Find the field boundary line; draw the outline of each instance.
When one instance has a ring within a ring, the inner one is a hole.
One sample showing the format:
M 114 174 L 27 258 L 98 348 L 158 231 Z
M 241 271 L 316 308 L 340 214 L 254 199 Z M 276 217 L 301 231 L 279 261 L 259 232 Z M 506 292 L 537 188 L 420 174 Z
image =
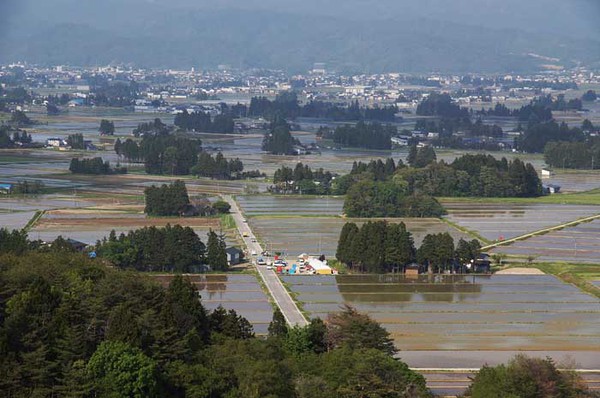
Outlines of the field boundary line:
M 480 249 L 487 250 L 501 246 L 508 245 L 517 241 L 523 240 L 550 232 L 560 230 L 569 227 L 578 225 L 578 224 L 590 222 L 600 218 L 600 213 L 595 215 L 586 217 L 551 227 L 539 230 L 529 233 L 505 240 L 484 246 Z
M 479 240 L 485 244 L 489 245 L 492 241 L 481 236 L 478 232 L 474 231 L 462 226 L 455 222 L 450 220 L 445 217 L 441 217 L 440 220 L 448 225 L 453 228 L 470 236 Z
M 43 216 L 46 212 L 46 210 L 38 210 L 23 228 L 24 231 L 29 232 L 35 225 Z
M 482 368 L 430 368 L 410 367 L 411 370 L 419 372 L 433 372 L 456 373 L 477 372 Z M 600 373 L 600 369 L 565 369 L 559 368 L 558 371 L 573 371 L 579 373 L 587 373 L 591 374 Z

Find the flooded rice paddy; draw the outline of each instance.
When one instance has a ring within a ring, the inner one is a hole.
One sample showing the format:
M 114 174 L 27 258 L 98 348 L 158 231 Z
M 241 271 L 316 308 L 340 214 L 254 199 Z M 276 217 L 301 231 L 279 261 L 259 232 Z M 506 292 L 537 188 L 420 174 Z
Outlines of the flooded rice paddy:
M 0 208 L 11 211 L 24 211 L 47 210 L 65 208 L 79 208 L 95 206 L 96 202 L 92 200 L 83 199 L 78 196 L 68 195 L 51 194 L 47 195 L 42 195 L 22 197 L 17 195 L 4 197 L 0 198 Z
M 465 203 L 448 201 L 443 203 L 448 211 L 447 219 L 461 226 L 477 233 L 484 238 L 492 241 L 500 239 L 508 239 L 539 230 L 600 213 L 600 206 L 574 205 L 548 204 L 522 204 L 500 203 Z
M 226 275 L 210 274 L 208 275 L 191 275 L 189 277 L 200 293 L 202 303 L 207 310 L 214 310 L 220 305 L 227 309 L 232 309 L 247 319 L 252 324 L 256 334 L 266 334 L 268 325 L 272 319 L 273 309 L 266 295 L 261 288 L 255 275 Z M 167 286 L 173 277 L 172 275 L 162 275 L 153 277 L 164 286 Z
M 0 228 L 6 228 L 10 230 L 15 229 L 20 229 L 24 228 L 27 224 L 33 217 L 35 215 L 35 211 L 29 211 L 9 212 L 0 210 Z
M 332 258 L 335 254 L 341 230 L 345 222 L 356 222 L 359 226 L 369 220 L 361 219 L 346 219 L 331 217 L 289 217 L 262 218 L 258 217 L 248 219 L 249 223 L 259 239 L 272 251 L 280 251 L 294 256 L 301 253 L 322 254 Z M 459 238 L 472 239 L 472 238 L 437 219 L 388 219 L 388 222 L 393 223 L 405 222 L 407 228 L 412 234 L 417 247 L 426 235 L 433 233 L 449 232 L 457 242 Z
M 415 351 L 424 350 L 531 350 L 600 351 L 600 300 L 581 291 L 549 275 L 424 275 L 412 277 L 401 275 L 342 275 L 338 276 L 286 276 L 282 278 L 310 316 L 326 317 L 328 313 L 338 311 L 343 304 L 349 304 L 380 322 L 391 334 L 399 349 Z
M 169 224 L 176 224 L 191 227 L 204 243 L 210 229 L 220 230 L 220 218 L 172 218 L 148 217 L 142 213 L 136 213 L 89 209 L 66 209 L 46 212 L 29 232 L 30 238 L 50 241 L 59 236 L 68 237 L 90 244 L 94 244 L 99 240 L 109 235 L 112 229 L 117 233 L 126 233 L 131 230 L 151 226 L 163 227 Z M 226 243 L 233 246 L 236 242 L 235 235 L 226 235 Z
M 248 216 L 263 216 L 283 214 L 283 215 L 308 216 L 334 216 L 341 215 L 344 201 L 343 197 L 331 197 L 327 196 L 315 198 L 314 197 L 282 196 L 255 196 L 238 196 L 236 199 L 243 213 Z
M 525 240 L 515 242 L 510 245 L 505 247 L 501 246 L 492 251 L 511 255 L 534 256 L 537 261 L 550 261 L 600 264 L 600 218 L 596 220 L 542 235 L 535 236 Z

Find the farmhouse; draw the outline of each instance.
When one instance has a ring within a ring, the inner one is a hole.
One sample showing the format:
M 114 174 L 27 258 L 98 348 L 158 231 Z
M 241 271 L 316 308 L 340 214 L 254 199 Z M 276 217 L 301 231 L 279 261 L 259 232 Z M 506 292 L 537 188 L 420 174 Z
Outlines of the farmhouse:
M 393 145 L 402 146 L 408 146 L 409 140 L 407 137 L 393 137 L 392 136 L 391 141 Z
M 491 273 L 491 264 L 490 257 L 487 253 L 482 253 L 474 260 L 472 262 L 470 270 L 473 273 Z
M 58 138 L 54 137 L 52 138 L 48 138 L 46 141 L 46 146 L 49 147 L 57 147 L 66 146 L 67 144 L 65 140 L 61 138 Z
M 73 247 L 76 251 L 83 252 L 88 245 L 86 243 L 82 242 L 69 238 L 65 240 L 67 241 L 67 243 Z
M 10 184 L 6 184 L 2 183 L 4 184 L 0 184 L 0 194 L 10 194 L 10 193 L 12 189 L 12 185 Z

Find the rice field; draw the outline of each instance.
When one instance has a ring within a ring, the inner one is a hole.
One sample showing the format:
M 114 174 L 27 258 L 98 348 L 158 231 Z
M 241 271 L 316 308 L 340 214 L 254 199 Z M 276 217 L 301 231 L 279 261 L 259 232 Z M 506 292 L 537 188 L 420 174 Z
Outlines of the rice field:
M 489 241 L 508 239 L 546 228 L 600 213 L 600 206 L 548 204 L 536 204 L 532 203 L 522 204 L 498 202 L 478 203 L 444 201 L 443 204 L 448 211 L 447 219 L 452 222 L 462 227 L 475 232 Z
M 173 225 L 177 224 L 190 227 L 194 230 L 201 240 L 205 242 L 210 229 L 217 230 L 221 228 L 220 218 L 199 218 L 153 217 L 148 217 L 140 212 L 133 212 L 91 209 L 63 209 L 47 211 L 43 216 L 29 232 L 30 238 L 51 241 L 60 236 L 72 238 L 88 244 L 95 244 L 99 240 L 109 235 L 111 230 L 115 230 L 116 234 L 129 232 L 128 231 L 149 226 L 163 227 L 169 224 Z M 228 234 L 225 241 L 229 245 L 236 245 L 237 241 L 235 234 Z
M 248 217 L 259 216 L 287 215 L 296 216 L 336 216 L 341 215 L 344 201 L 344 197 L 331 197 L 327 196 L 319 197 L 281 196 L 255 196 L 237 196 L 236 199 L 243 213 Z
M 247 274 L 230 275 L 209 274 L 207 275 L 190 275 L 189 278 L 199 291 L 203 306 L 208 310 L 214 310 L 220 305 L 228 310 L 232 309 L 247 319 L 252 324 L 256 334 L 266 334 L 268 325 L 272 319 L 273 309 L 266 295 L 259 284 L 256 276 Z M 164 286 L 168 285 L 174 275 L 162 275 L 153 277 Z
M 600 170 L 589 171 L 591 170 L 582 171 L 584 170 L 555 170 L 555 175 L 542 179 L 542 184 L 555 184 L 561 186 L 561 192 L 580 192 L 595 189 L 600 187 Z
M 488 350 L 499 351 L 537 350 L 552 351 L 600 351 L 600 300 L 550 275 L 423 275 L 414 277 L 401 275 L 340 275 L 336 276 L 283 276 L 282 278 L 311 317 L 326 317 L 328 313 L 338 311 L 343 304 L 349 304 L 382 324 L 390 333 L 398 348 L 403 351 L 437 350 L 466 351 Z M 597 362 L 600 367 L 600 354 Z
M 95 206 L 97 202 L 90 199 L 85 199 L 76 195 L 67 195 L 52 194 L 48 195 L 40 195 L 23 197 L 10 195 L 5 197 L 0 198 L 0 208 L 9 211 L 27 211 L 46 210 L 66 208 L 82 208 Z
M 35 211 L 28 211 L 8 212 L 0 210 L 0 228 L 6 228 L 10 230 L 16 229 L 20 229 L 24 228 L 27 224 L 33 217 L 35 215 Z
M 532 237 L 525 240 L 515 242 L 510 245 L 497 247 L 493 252 L 525 257 L 532 256 L 536 261 L 555 262 L 568 262 L 594 264 L 600 264 L 600 220 L 597 219 L 590 222 Z
M 262 217 L 250 218 L 248 222 L 257 236 L 269 250 L 283 252 L 287 255 L 297 255 L 301 253 L 322 254 L 328 257 L 335 256 L 340 233 L 344 223 L 352 221 L 360 225 L 369 220 L 361 219 L 346 219 L 331 217 L 291 217 Z M 447 224 L 437 219 L 387 219 L 391 223 L 405 222 L 407 228 L 413 235 L 415 245 L 419 246 L 426 234 L 449 232 L 457 242 L 459 238 L 471 239 L 473 238 L 453 228 Z

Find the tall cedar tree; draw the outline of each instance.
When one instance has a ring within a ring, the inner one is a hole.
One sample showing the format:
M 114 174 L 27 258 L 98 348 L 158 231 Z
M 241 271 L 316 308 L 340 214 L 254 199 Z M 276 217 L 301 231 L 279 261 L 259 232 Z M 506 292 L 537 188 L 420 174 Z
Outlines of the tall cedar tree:
M 206 262 L 210 265 L 213 270 L 221 271 L 225 271 L 228 269 L 228 265 L 226 251 L 226 245 L 223 236 L 220 236 L 211 229 L 208 233 Z
M 351 222 L 349 223 L 345 223 L 341 231 L 339 239 L 336 253 L 336 257 L 340 262 L 345 263 L 352 263 L 352 254 L 351 256 L 352 245 L 355 237 L 358 233 L 359 229 L 356 224 Z
M 145 211 L 148 215 L 155 216 L 178 216 L 185 208 L 190 203 L 186 187 L 184 181 L 178 180 L 168 185 L 164 184 L 160 187 L 153 186 L 149 187 L 144 190 L 145 196 Z
M 99 131 L 101 134 L 108 135 L 114 135 L 115 129 L 114 123 L 115 122 L 104 119 L 102 119 L 100 123 Z
M 268 331 L 269 337 L 285 337 L 288 332 L 288 328 L 287 323 L 283 314 L 278 307 L 274 311 L 272 320 L 268 327 Z
M 352 349 L 375 349 L 389 355 L 394 355 L 397 351 L 389 334 L 383 327 L 369 317 L 368 315 L 359 313 L 352 307 L 345 305 L 341 311 L 335 314 L 330 314 L 325 323 L 327 327 L 327 342 L 329 349 L 344 347 Z

